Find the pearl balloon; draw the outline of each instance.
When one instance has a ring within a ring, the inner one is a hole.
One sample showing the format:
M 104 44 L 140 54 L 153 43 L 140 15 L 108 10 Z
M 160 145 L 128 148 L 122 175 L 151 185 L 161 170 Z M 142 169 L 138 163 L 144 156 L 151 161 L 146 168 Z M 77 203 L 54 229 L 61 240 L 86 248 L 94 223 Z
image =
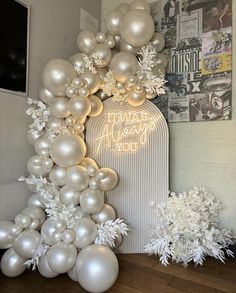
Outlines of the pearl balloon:
M 46 129 L 51 131 L 56 130 L 58 130 L 62 128 L 65 124 L 64 119 L 62 119 L 51 116 L 46 123 Z
M 104 101 L 109 98 L 106 94 L 106 93 L 101 90 L 99 90 L 96 94 L 96 96 L 100 98 L 102 102 L 103 101 Z
M 107 14 L 105 18 L 105 26 L 108 32 L 112 34 L 113 35 L 118 35 L 120 34 L 120 30 L 122 26 L 122 21 L 125 15 L 124 13 L 118 10 L 113 10 Z
M 73 166 L 75 167 L 68 168 L 66 179 L 66 183 L 69 187 L 73 188 L 78 191 L 81 191 L 87 188 L 89 184 L 89 179 L 90 179 L 87 173 L 85 168 L 81 166 Z
M 87 83 L 88 84 L 87 86 L 88 90 L 89 88 L 90 94 L 93 94 L 99 90 L 100 84 L 100 77 L 98 73 L 94 74 L 89 70 L 85 70 L 84 73 L 83 73 L 79 75 L 81 79 L 85 80 Z
M 100 184 L 99 178 L 98 180 L 96 177 L 94 177 L 90 179 L 89 186 L 90 188 L 95 190 L 99 188 Z
M 47 175 L 51 170 L 53 166 L 53 161 L 49 158 L 44 158 L 37 156 L 32 156 L 27 163 L 27 169 L 30 174 L 37 176 L 41 176 L 43 177 Z
M 69 58 L 69 62 L 73 64 L 72 65 L 77 67 L 78 69 L 82 69 L 84 66 L 85 62 L 84 61 L 85 56 L 86 58 L 86 54 L 80 53 L 76 53 L 78 54 L 75 54 Z M 75 84 L 74 80 L 73 83 L 74 84 Z
M 54 244 L 57 243 L 61 242 L 62 240 L 62 232 L 56 231 L 52 233 L 51 239 Z
M 118 5 L 115 10 L 123 12 L 125 14 L 127 14 L 130 8 L 130 5 L 126 3 L 122 3 Z
M 114 48 L 116 45 L 116 41 L 114 36 L 112 35 L 108 35 L 105 43 L 110 49 Z
M 69 110 L 68 109 L 68 99 L 63 97 L 57 97 L 54 102 L 51 104 L 50 108 L 52 115 L 58 118 L 65 118 L 69 116 L 70 114 Z
M 24 209 L 22 213 L 29 216 L 33 219 L 39 219 L 40 221 L 41 226 L 44 223 L 46 215 L 45 214 L 44 210 L 42 208 L 34 206 L 30 206 L 32 207 L 28 207 Z
M 75 212 L 74 216 L 76 220 L 80 219 L 81 218 L 89 218 L 89 219 L 91 218 L 89 214 L 85 213 L 80 206 L 77 206 Z
M 73 244 L 63 243 L 65 242 L 61 242 L 56 244 L 51 247 L 47 254 L 47 259 L 49 267 L 55 272 L 59 274 L 62 274 L 67 272 L 72 269 L 75 263 L 77 255 L 77 251 L 76 248 Z
M 82 31 L 78 34 L 77 43 L 78 47 L 81 52 L 87 54 L 91 51 L 91 50 L 96 44 L 96 37 L 94 33 L 90 31 Z
M 56 165 L 55 164 L 52 170 L 49 174 L 49 178 L 52 183 L 58 186 L 62 186 L 65 185 L 65 180 L 67 172 L 67 169 Z
M 92 95 L 88 97 L 91 104 L 91 110 L 89 114 L 88 115 L 88 116 L 93 117 L 99 116 L 102 113 L 103 109 L 103 104 L 101 100 L 96 96 L 94 95 Z
M 168 59 L 166 55 L 161 53 L 159 53 L 156 60 L 156 64 L 159 66 L 164 66 L 162 67 L 166 68 L 168 64 Z
M 78 255 L 76 262 L 76 272 L 77 278 L 80 284 L 83 288 L 89 292 L 97 293 L 106 291 L 112 287 L 116 280 L 118 275 L 119 267 L 117 259 L 115 255 L 108 247 L 101 245 L 91 245 L 83 249 L 82 249 Z
M 34 131 L 28 132 L 27 137 L 27 141 L 28 141 L 30 145 L 34 145 L 34 144 L 38 138 L 44 135 L 45 133 L 45 131 L 43 130 L 41 131 L 34 132 L 36 131 Z
M 20 233 L 17 237 L 15 241 L 14 248 L 17 254 L 18 254 L 24 258 L 31 258 L 33 255 L 36 248 L 40 245 L 41 241 L 41 237 L 40 233 L 32 229 L 31 229 L 23 231 L 21 234 Z
M 103 44 L 97 44 L 91 51 L 90 53 L 91 55 L 96 54 L 99 56 L 99 60 L 97 62 L 95 59 L 95 63 L 97 67 L 102 68 L 108 66 L 111 60 L 112 56 L 111 50 L 110 49 L 107 45 Z
M 88 188 L 82 192 L 80 199 L 80 205 L 83 210 L 87 213 L 90 214 L 94 214 L 99 213 L 102 209 L 104 205 L 104 192 L 103 192 L 99 190 L 95 190 Z
M 165 45 L 165 41 L 164 36 L 160 33 L 159 32 L 155 32 L 151 40 L 151 43 L 157 50 L 159 52 L 163 50 Z
M 111 61 L 110 67 L 114 74 L 115 79 L 119 82 L 121 83 L 125 83 L 129 76 L 135 74 L 138 68 L 138 62 L 136 58 L 133 54 L 126 52 L 120 52 L 113 57 Z
M 79 192 L 72 188 L 66 185 L 64 185 L 61 189 L 59 193 L 61 203 L 67 205 L 73 204 L 75 206 L 79 204 L 80 198 L 80 192 Z
M 135 106 L 139 106 L 141 105 L 145 102 L 146 98 L 146 95 L 144 91 L 140 92 L 132 91 L 128 93 L 127 98 L 127 102 L 131 105 L 137 107 Z
M 98 168 L 98 166 L 96 162 L 94 162 L 96 161 L 90 158 L 86 157 L 84 159 L 80 164 L 82 166 L 86 168 L 91 165 L 97 168 Z
M 60 219 L 58 219 L 54 221 L 54 225 L 57 231 L 62 232 L 66 229 L 67 225 L 66 221 L 62 219 L 58 218 Z
M 73 228 L 75 235 L 74 244 L 77 248 L 82 249 L 94 242 L 95 238 L 97 235 L 97 227 L 95 223 L 90 219 L 86 218 L 85 218 L 78 219 Z
M 67 273 L 70 279 L 76 282 L 78 282 L 76 274 L 76 266 L 75 266 L 72 268 L 73 269 L 68 272 Z
M 62 240 L 66 243 L 72 243 L 74 241 L 75 237 L 76 236 L 74 231 L 70 229 L 66 229 L 63 233 L 62 236 Z
M 43 277 L 48 278 L 53 278 L 57 276 L 59 274 L 55 272 L 49 267 L 47 259 L 47 255 L 44 255 L 44 256 L 40 258 L 39 263 L 37 267 L 39 272 Z
M 105 171 L 106 175 L 107 176 L 103 179 L 100 179 L 100 186 L 99 188 L 104 191 L 109 191 L 115 188 L 118 183 L 118 177 L 115 171 L 109 168 L 102 168 L 101 170 Z
M 128 44 L 134 47 L 140 47 L 145 45 L 148 44 L 152 37 L 154 33 L 154 22 L 150 14 L 143 10 L 131 10 L 131 11 L 127 13 L 123 19 L 122 24 L 121 31 L 120 29 L 121 34 L 121 38 Z
M 69 98 L 75 97 L 77 94 L 77 89 L 74 87 L 70 86 L 66 88 L 66 96 Z
M 93 215 L 92 218 L 95 222 L 99 224 L 104 223 L 107 221 L 111 220 L 115 220 L 116 219 L 116 215 L 114 210 L 113 207 L 107 204 L 104 204 L 104 206 L 102 210 L 98 213 Z
M 39 98 L 45 103 L 49 105 L 50 105 L 55 101 L 55 97 L 53 95 L 50 91 L 44 88 L 40 90 L 39 94 Z
M 97 43 L 102 44 L 104 44 L 106 40 L 106 35 L 104 33 L 100 32 L 96 34 L 96 39 Z
M 90 113 L 91 109 L 91 104 L 88 98 L 86 97 L 82 97 L 76 96 L 78 97 L 72 98 L 70 99 L 69 104 L 69 109 L 72 115 L 73 115 L 76 117 L 81 117 L 86 116 Z
M 14 224 L 14 225 L 10 227 L 10 234 L 15 237 L 19 235 L 23 230 L 23 228 L 22 228 L 16 224 Z M 15 238 L 14 239 L 15 241 Z
M 67 61 L 63 59 L 51 59 L 45 66 L 43 70 L 43 82 L 46 88 L 55 96 L 60 96 L 64 97 L 66 94 L 66 87 L 70 85 L 72 81 L 76 76 L 76 72 L 72 64 L 71 64 Z
M 150 13 L 150 8 L 149 3 L 145 0 L 133 0 L 131 4 L 130 5 L 130 10 L 141 9 L 139 10 L 144 10 L 149 13 Z
M 47 244 L 51 246 L 53 243 L 52 239 L 52 235 L 56 230 L 54 223 L 54 220 L 50 219 L 47 219 L 43 224 L 41 230 L 41 235 L 43 239 L 43 241 Z
M 78 96 L 83 97 L 88 97 L 89 95 L 89 90 L 87 88 L 83 87 L 81 87 L 78 92 Z
M 137 54 L 139 50 L 139 48 L 137 48 L 133 47 L 122 40 L 120 42 L 120 51 L 123 51 L 128 52 L 134 55 L 138 55 Z
M 1 261 L 1 269 L 2 273 L 8 277 L 16 277 L 20 275 L 25 271 L 26 267 L 24 264 L 26 260 L 26 259 L 17 254 L 13 248 L 9 248 L 3 255 Z
M 40 220 L 36 218 L 34 219 L 33 219 L 29 227 L 30 229 L 39 230 L 40 230 L 40 225 L 41 227 Z
M 22 214 L 22 213 L 18 215 L 15 218 L 15 223 L 19 226 L 23 228 L 29 228 L 30 225 L 32 221 L 31 217 L 28 215 Z
M 11 234 L 11 230 L 14 225 L 14 222 L 12 221 L 1 221 L 0 224 L 0 249 L 6 249 L 12 247 L 15 240 L 15 237 Z
M 80 137 L 72 135 L 73 134 L 63 134 L 65 135 L 60 135 L 53 140 L 51 147 L 51 156 L 54 162 L 61 167 L 68 167 L 73 166 L 80 163 L 84 158 L 86 153 L 86 146 L 84 142 Z
M 37 154 L 42 157 L 46 158 L 50 156 L 50 148 L 51 142 L 48 136 L 47 135 L 41 136 L 43 137 L 38 138 L 34 145 L 34 148 Z
M 40 195 L 36 193 L 34 194 L 32 194 L 29 198 L 27 202 L 28 207 L 32 206 L 41 207 L 39 208 L 44 208 L 44 206 L 41 202 L 40 199 Z
M 86 168 L 87 170 L 88 175 L 92 177 L 95 176 L 96 176 L 98 169 L 97 167 L 93 165 L 90 165 Z

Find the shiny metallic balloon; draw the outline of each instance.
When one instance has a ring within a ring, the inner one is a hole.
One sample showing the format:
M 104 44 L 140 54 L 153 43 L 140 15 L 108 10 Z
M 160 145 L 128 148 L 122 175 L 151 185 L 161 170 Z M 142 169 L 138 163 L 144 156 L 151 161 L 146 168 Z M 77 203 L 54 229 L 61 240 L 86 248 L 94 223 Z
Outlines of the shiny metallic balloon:
M 96 39 L 97 43 L 102 44 L 104 44 L 106 40 L 106 35 L 104 33 L 100 32 L 99 31 L 96 35 Z
M 108 204 L 104 204 L 104 206 L 102 210 L 99 213 L 92 215 L 92 219 L 97 223 L 99 224 L 104 223 L 107 221 L 111 220 L 115 220 L 116 219 L 116 215 L 114 210 L 113 207 Z
M 104 205 L 104 192 L 103 192 L 99 190 L 95 190 L 88 188 L 82 192 L 80 199 L 80 205 L 83 210 L 87 213 L 90 214 L 94 214 L 99 213 L 102 209 Z
M 63 97 L 57 97 L 54 102 L 50 105 L 50 110 L 53 116 L 57 117 L 58 118 L 65 118 L 69 116 L 70 114 L 68 107 L 68 99 Z
M 65 180 L 67 172 L 67 169 L 56 165 L 54 165 L 54 168 L 53 166 L 52 170 L 49 174 L 49 178 L 52 183 L 58 186 L 61 186 L 65 185 Z
M 51 156 L 54 162 L 58 165 L 62 167 L 68 167 L 73 166 L 80 163 L 84 158 L 86 153 L 86 146 L 84 142 L 80 137 L 70 134 L 63 134 L 65 135 L 60 135 L 54 139 L 54 140 L 51 145 Z
M 121 83 L 125 83 L 129 76 L 135 74 L 138 68 L 138 63 L 137 59 L 133 54 L 126 52 L 120 52 L 113 57 L 110 64 L 110 69 L 113 71 L 115 79 L 119 82 Z
M 32 218 L 28 215 L 26 215 L 22 213 L 20 214 L 18 214 L 15 218 L 15 223 L 22 228 L 29 228 L 29 226 L 30 226 L 32 222 Z
M 87 157 L 86 156 L 80 164 L 82 166 L 86 168 L 91 165 L 97 168 L 98 168 L 98 166 L 96 162 L 91 158 Z
M 77 220 L 73 228 L 75 235 L 74 244 L 77 248 L 82 249 L 91 244 L 94 242 L 95 238 L 97 235 L 97 227 L 95 223 L 90 219 L 86 218 L 82 218 L 78 220 Z
M 30 145 L 34 145 L 34 144 L 38 138 L 44 135 L 45 133 L 45 131 L 43 130 L 41 131 L 32 131 L 28 132 L 27 137 L 27 141 L 28 141 Z
M 91 31 L 82 31 L 78 34 L 77 43 L 78 47 L 81 52 L 86 54 L 90 54 L 89 53 L 91 50 L 96 44 L 96 38 L 95 34 Z
M 65 220 L 60 218 L 55 220 L 54 221 L 54 225 L 56 229 L 56 231 L 62 232 L 67 228 L 67 224 Z
M 130 5 L 127 3 L 122 3 L 118 5 L 115 9 L 115 10 L 123 12 L 124 14 L 128 13 L 129 9 L 130 9 Z
M 57 243 L 61 242 L 62 240 L 62 234 L 63 232 L 56 231 L 52 233 L 51 239 L 54 244 Z
M 130 5 L 130 10 L 136 10 L 134 9 L 144 10 L 149 13 L 150 13 L 150 6 L 148 2 L 149 1 L 143 0 L 133 0 Z
M 78 89 L 72 86 L 70 86 L 66 88 L 66 96 L 69 98 L 75 97 L 77 95 L 78 91 Z
M 15 237 L 19 235 L 23 230 L 24 229 L 16 224 L 14 224 L 14 225 L 10 227 L 10 232 L 11 234 L 14 238 L 15 240 Z
M 142 92 L 132 91 L 128 93 L 127 98 L 128 99 L 126 99 L 129 104 L 136 107 L 141 105 L 145 102 L 146 98 L 146 95 L 144 89 Z
M 90 113 L 91 109 L 91 104 L 88 98 L 87 97 L 83 97 L 77 96 L 78 97 L 71 98 L 69 102 L 69 111 L 72 112 L 70 113 L 76 117 L 82 117 L 86 116 Z
M 140 47 L 148 44 L 152 37 L 154 33 L 154 22 L 152 18 L 149 13 L 143 10 L 132 10 L 127 13 L 123 19 L 122 24 L 121 31 L 120 29 L 121 34 L 121 38 L 128 44 L 134 47 Z
M 97 172 L 98 172 L 98 168 L 97 167 L 93 165 L 90 165 L 86 167 L 87 173 L 88 175 L 92 177 L 95 176 L 96 176 Z
M 90 179 L 89 186 L 90 188 L 95 190 L 98 189 L 99 189 L 100 183 L 99 179 L 95 177 L 94 177 Z
M 24 258 L 30 258 L 32 257 L 34 253 L 36 248 L 40 245 L 41 241 L 41 237 L 40 233 L 32 229 L 28 229 L 30 230 L 26 230 L 19 234 L 16 239 L 14 244 L 14 248 L 17 254 L 18 254 Z
M 40 200 L 40 195 L 37 193 L 33 194 L 32 194 L 29 198 L 27 202 L 28 207 L 33 206 L 39 207 L 41 208 L 45 208 L 45 207 L 41 201 Z
M 49 158 L 43 158 L 37 155 L 30 158 L 27 163 L 27 169 L 30 174 L 37 176 L 46 176 L 51 170 L 53 166 L 53 161 Z
M 73 87 L 75 87 L 77 89 L 82 88 L 80 87 L 85 86 L 85 84 L 82 80 L 82 79 L 78 77 L 74 79 L 73 79 L 72 83 Z
M 113 169 L 107 168 L 102 168 L 101 170 L 105 171 L 106 175 L 107 176 L 103 179 L 100 179 L 100 186 L 99 188 L 104 191 L 109 191 L 115 188 L 118 183 L 118 178 L 117 174 Z
M 62 240 L 66 243 L 72 243 L 75 239 L 76 236 L 74 231 L 71 229 L 67 229 L 63 232 L 62 236 Z
M 66 87 L 68 87 L 76 76 L 76 72 L 72 64 L 67 61 L 63 59 L 52 59 L 44 67 L 42 76 L 44 85 L 54 96 L 63 97 L 67 96 L 66 95 Z
M 26 208 L 25 208 L 22 213 L 29 216 L 33 219 L 39 219 L 40 221 L 41 226 L 44 223 L 46 215 L 45 214 L 44 210 L 40 207 L 35 206 L 31 206 Z
M 37 267 L 39 272 L 43 277 L 48 278 L 53 278 L 57 276 L 59 274 L 55 272 L 49 267 L 47 259 L 47 254 L 43 256 L 42 256 L 39 261 L 39 263 Z
M 35 152 L 40 156 L 46 158 L 50 156 L 50 148 L 51 142 L 48 135 L 44 135 L 37 139 L 37 140 L 34 145 Z
M 114 36 L 112 35 L 108 35 L 106 39 L 105 44 L 111 49 L 115 47 L 116 45 L 116 41 Z
M 12 247 L 15 240 L 15 238 L 13 234 L 10 232 L 13 230 L 11 230 L 14 225 L 14 222 L 12 221 L 1 221 L 0 224 L 0 249 L 6 249 Z
M 54 220 L 53 220 L 49 218 L 49 219 L 46 220 L 43 224 L 41 230 L 41 235 L 43 239 L 44 243 L 49 244 L 47 245 L 52 245 L 53 243 L 52 239 L 52 235 L 56 230 L 54 223 Z
M 95 54 L 99 56 L 99 60 L 96 60 L 95 58 L 95 63 L 97 67 L 102 68 L 108 66 L 111 60 L 112 56 L 112 54 L 110 48 L 105 44 L 99 44 L 95 45 L 93 49 L 92 49 L 90 53 L 91 55 Z
M 68 186 L 78 191 L 81 191 L 87 188 L 88 187 L 90 178 L 89 177 L 87 173 L 85 168 L 82 166 L 76 166 L 68 168 L 67 173 L 66 179 L 65 181 Z
M 62 119 L 51 116 L 46 123 L 46 129 L 50 131 L 58 130 L 62 128 L 65 124 L 64 119 Z
M 165 40 L 163 34 L 158 32 L 155 32 L 150 42 L 151 42 L 151 44 L 155 47 L 158 52 L 162 51 L 164 49 L 165 45 Z
M 62 204 L 68 205 L 73 204 L 75 206 L 77 206 L 79 203 L 80 199 L 80 195 L 81 195 L 79 191 L 77 191 L 74 189 L 66 185 L 64 185 L 61 189 L 59 193 L 60 200 Z
M 76 274 L 76 266 L 75 266 L 72 268 L 73 269 L 68 272 L 67 273 L 70 279 L 76 282 L 78 282 Z
M 72 244 L 65 243 L 63 242 L 59 242 L 51 247 L 47 254 L 47 259 L 49 267 L 55 272 L 59 274 L 65 273 L 71 270 L 73 267 L 75 263 L 77 255 L 77 251 L 76 247 Z
M 91 216 L 83 211 L 81 207 L 79 206 L 77 206 L 75 212 L 74 216 L 76 220 L 80 219 L 81 218 L 87 218 L 91 219 Z
M 105 26 L 108 32 L 112 34 L 113 35 L 118 35 L 120 34 L 120 30 L 122 25 L 122 21 L 125 15 L 124 13 L 118 10 L 112 10 L 106 15 L 105 20 Z
M 98 73 L 94 74 L 90 71 L 89 70 L 85 70 L 84 73 L 80 74 L 79 77 L 87 82 L 87 87 L 89 90 L 91 95 L 92 94 L 93 94 L 98 91 L 98 90 L 100 86 L 100 77 Z
M 82 53 L 78 53 L 76 54 L 75 54 L 69 58 L 69 62 L 73 64 L 74 67 L 75 65 L 78 69 L 82 69 L 83 68 L 85 64 L 84 59 L 86 56 L 87 55 Z M 72 83 L 74 83 L 73 81 Z
M 42 101 L 48 105 L 50 105 L 54 102 L 55 98 L 52 93 L 48 90 L 44 88 L 42 88 L 39 93 L 39 97 Z
M 89 96 L 89 90 L 87 88 L 83 87 L 81 87 L 78 91 L 78 96 L 83 97 L 84 98 Z
M 109 98 L 104 91 L 100 90 L 97 92 L 96 91 L 96 96 L 100 98 L 102 102 L 103 101 L 104 101 Z
M 128 52 L 134 55 L 138 55 L 137 54 L 140 49 L 141 48 L 136 48 L 128 44 L 122 40 L 120 40 L 120 51 Z
M 77 278 L 80 284 L 83 288 L 89 292 L 104 292 L 111 288 L 115 282 L 118 275 L 119 267 L 117 259 L 115 255 L 108 247 L 101 245 L 91 245 L 83 249 L 82 249 L 78 255 L 76 262 L 76 272 Z
M 103 104 L 101 100 L 96 96 L 94 95 L 92 95 L 88 97 L 91 104 L 91 110 L 89 114 L 88 115 L 88 116 L 93 117 L 99 116 L 102 113 L 103 109 Z
M 1 261 L 1 270 L 4 275 L 8 277 L 16 277 L 20 275 L 25 271 L 26 267 L 24 264 L 26 260 L 26 259 L 21 256 L 17 254 L 13 248 L 9 248 L 3 255 Z

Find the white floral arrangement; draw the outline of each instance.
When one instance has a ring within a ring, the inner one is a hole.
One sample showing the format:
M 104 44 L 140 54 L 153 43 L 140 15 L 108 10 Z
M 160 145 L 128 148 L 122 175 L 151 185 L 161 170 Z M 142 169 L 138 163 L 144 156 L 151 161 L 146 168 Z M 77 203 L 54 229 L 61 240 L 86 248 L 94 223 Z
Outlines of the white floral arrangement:
M 167 202 L 157 206 L 153 201 L 151 204 L 158 217 L 158 222 L 155 227 L 152 227 L 152 236 L 149 244 L 145 245 L 145 252 L 151 255 L 159 255 L 162 265 L 168 265 L 170 260 L 181 263 L 186 267 L 191 260 L 197 265 L 202 265 L 207 255 L 224 262 L 226 255 L 233 257 L 233 252 L 228 247 L 233 241 L 229 230 L 219 228 L 219 212 L 222 207 L 221 203 L 204 187 L 199 188 L 195 187 L 191 191 L 178 194 L 172 192 Z

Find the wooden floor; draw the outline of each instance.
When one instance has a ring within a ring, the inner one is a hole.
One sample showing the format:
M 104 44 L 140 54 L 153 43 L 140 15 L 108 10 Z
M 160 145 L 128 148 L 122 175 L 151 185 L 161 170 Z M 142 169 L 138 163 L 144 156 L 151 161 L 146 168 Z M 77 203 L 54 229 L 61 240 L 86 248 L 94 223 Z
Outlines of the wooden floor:
M 155 257 L 151 257 L 144 255 L 137 254 L 129 255 L 118 255 L 120 270 L 119 276 L 115 285 L 107 292 L 120 293 L 139 293 L 143 292 L 150 293 L 182 293 L 186 292 L 191 293 L 205 293 L 236 292 L 236 260 L 228 260 L 225 265 L 213 259 L 208 259 L 206 263 L 203 267 L 195 267 L 191 265 L 186 269 L 179 265 L 173 264 L 166 267 L 162 266 Z M 72 281 L 65 274 L 53 279 L 46 279 L 40 276 L 38 272 L 27 271 L 18 278 L 8 278 L 0 274 L 0 293 L 61 293 L 74 293 L 87 292 L 80 287 L 78 283 Z

